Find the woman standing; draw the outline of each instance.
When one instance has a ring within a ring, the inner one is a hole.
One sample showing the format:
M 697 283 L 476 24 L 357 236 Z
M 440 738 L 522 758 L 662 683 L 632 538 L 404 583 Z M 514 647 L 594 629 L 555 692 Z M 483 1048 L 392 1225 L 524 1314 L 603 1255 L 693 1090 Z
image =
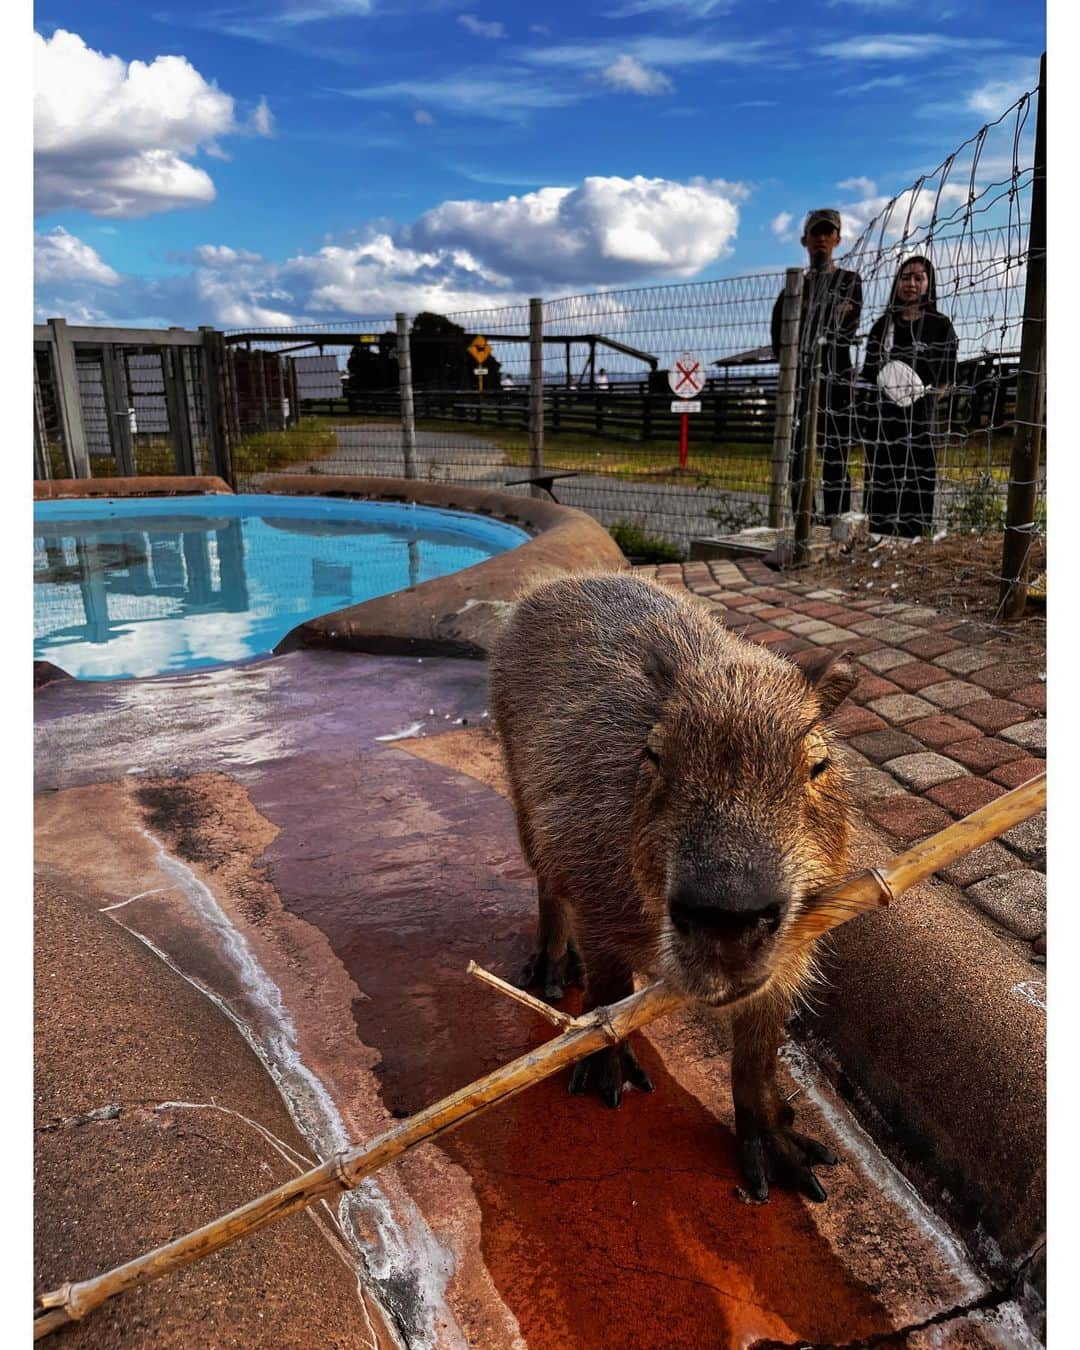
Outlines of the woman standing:
M 863 429 L 866 456 L 865 510 L 873 533 L 917 538 L 931 529 L 936 481 L 935 425 L 937 404 L 956 380 L 957 337 L 949 319 L 937 310 L 934 270 L 928 258 L 917 255 L 904 261 L 894 282 L 888 308 L 870 330 L 861 381 L 875 386 L 868 426 Z

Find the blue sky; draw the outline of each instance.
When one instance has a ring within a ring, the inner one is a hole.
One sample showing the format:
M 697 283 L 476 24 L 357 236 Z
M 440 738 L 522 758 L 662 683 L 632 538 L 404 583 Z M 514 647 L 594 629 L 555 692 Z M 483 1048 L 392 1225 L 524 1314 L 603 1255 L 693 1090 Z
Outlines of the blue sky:
M 529 8 L 396 0 L 162 0 L 137 7 L 124 0 L 46 0 L 35 16 L 36 261 L 38 314 L 64 314 L 74 322 L 210 323 L 231 327 L 470 306 L 652 282 L 710 278 L 782 267 L 798 260 L 798 220 L 809 205 L 840 205 L 854 228 L 1034 83 L 1046 25 L 1041 6 L 988 0 L 941 6 L 910 0 L 626 0 Z

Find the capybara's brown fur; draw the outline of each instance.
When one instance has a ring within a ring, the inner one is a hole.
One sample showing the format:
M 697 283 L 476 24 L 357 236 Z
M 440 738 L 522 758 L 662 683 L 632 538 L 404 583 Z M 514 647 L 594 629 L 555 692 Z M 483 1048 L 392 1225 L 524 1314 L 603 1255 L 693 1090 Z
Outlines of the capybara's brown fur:
M 523 850 L 539 881 L 539 947 L 526 972 L 556 998 L 584 964 L 588 1008 L 631 994 L 633 971 L 659 977 L 708 1004 L 734 1004 L 733 1088 L 744 1169 L 752 1194 L 767 1195 L 766 1170 L 820 1199 L 824 1197 L 809 1164 L 829 1160 L 825 1149 L 788 1129 L 792 1116 L 775 1087 L 775 1058 L 790 1002 L 811 967 L 812 946 L 789 937 L 795 915 L 847 870 L 849 806 L 843 767 L 833 755 L 826 718 L 855 683 L 852 665 L 827 653 L 804 668 L 727 632 L 702 602 L 624 573 L 563 578 L 543 583 L 519 601 L 491 656 L 491 705 L 505 756 Z M 575 1091 L 594 1084 L 610 1105 L 618 1105 L 624 1079 L 645 1089 L 652 1086 L 628 1045 L 579 1064 L 570 1083 Z

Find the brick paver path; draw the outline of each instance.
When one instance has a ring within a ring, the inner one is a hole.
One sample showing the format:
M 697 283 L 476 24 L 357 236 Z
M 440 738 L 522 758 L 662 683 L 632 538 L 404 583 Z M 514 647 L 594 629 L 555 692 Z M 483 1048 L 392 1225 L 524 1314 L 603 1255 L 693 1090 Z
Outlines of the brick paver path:
M 850 698 L 832 720 L 853 765 L 857 799 L 865 815 L 894 839 L 898 852 L 1042 771 L 1045 757 L 1045 645 L 1039 637 L 941 614 L 926 607 L 850 596 L 777 574 L 758 562 L 713 561 L 641 567 L 635 571 L 712 601 L 724 623 L 740 635 L 789 655 L 821 645 L 849 652 L 865 671 Z M 1033 959 L 1041 963 L 1045 955 L 1045 813 L 967 856 L 942 873 L 992 923 L 1033 944 Z

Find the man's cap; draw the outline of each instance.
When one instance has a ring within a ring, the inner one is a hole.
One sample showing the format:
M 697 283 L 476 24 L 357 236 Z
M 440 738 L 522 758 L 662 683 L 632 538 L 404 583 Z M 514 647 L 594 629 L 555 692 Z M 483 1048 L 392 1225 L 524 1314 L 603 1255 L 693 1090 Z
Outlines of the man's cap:
M 837 210 L 830 208 L 822 208 L 809 211 L 805 219 L 803 230 L 803 235 L 808 234 L 815 225 L 822 223 L 827 223 L 835 228 L 839 232 L 841 228 L 841 217 Z

